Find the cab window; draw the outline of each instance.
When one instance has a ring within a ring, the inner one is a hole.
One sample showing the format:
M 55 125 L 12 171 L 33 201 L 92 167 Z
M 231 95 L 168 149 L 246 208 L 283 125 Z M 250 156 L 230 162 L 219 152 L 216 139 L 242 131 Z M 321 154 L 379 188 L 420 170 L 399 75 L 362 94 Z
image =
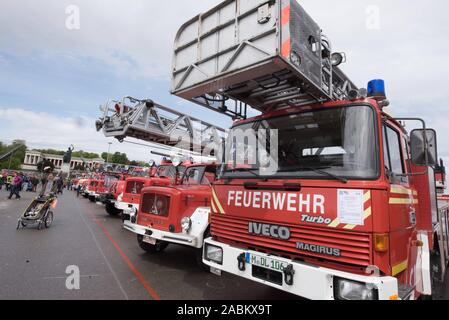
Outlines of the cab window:
M 401 175 L 405 173 L 405 171 L 402 153 L 402 149 L 400 137 L 399 133 L 395 130 L 388 126 L 384 126 L 384 147 L 385 161 L 385 165 L 389 172 L 397 175 Z
M 201 181 L 203 175 L 204 169 L 203 167 L 194 167 L 190 168 L 185 171 L 182 184 L 187 185 L 199 185 Z

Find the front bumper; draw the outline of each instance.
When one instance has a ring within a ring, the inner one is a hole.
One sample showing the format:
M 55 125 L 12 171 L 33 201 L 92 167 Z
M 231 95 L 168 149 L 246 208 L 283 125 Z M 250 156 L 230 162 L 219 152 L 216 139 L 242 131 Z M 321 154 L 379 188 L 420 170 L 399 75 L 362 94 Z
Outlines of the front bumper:
M 139 208 L 139 206 L 138 204 L 134 204 L 123 202 L 116 201 L 115 204 L 115 208 L 119 210 L 123 210 L 121 211 L 126 212 L 129 214 L 129 212 L 134 212 L 134 208 L 137 212 Z
M 201 248 L 203 245 L 200 238 L 186 234 L 178 233 L 172 233 L 150 228 L 144 227 L 140 225 L 133 223 L 129 221 L 124 221 L 124 227 L 125 229 L 139 235 L 146 236 L 150 237 L 157 240 L 188 246 L 196 248 Z
M 205 240 L 205 247 L 207 244 L 222 248 L 223 252 L 223 261 L 222 265 L 203 258 L 203 262 L 215 271 L 219 270 L 279 289 L 304 298 L 314 300 L 335 300 L 334 291 L 334 277 L 342 279 L 365 283 L 373 288 L 377 289 L 379 300 L 390 300 L 398 296 L 398 283 L 396 278 L 392 277 L 385 277 L 363 276 L 339 271 L 312 265 L 253 251 L 240 249 L 215 241 L 210 238 Z M 281 285 L 254 276 L 253 267 L 250 263 L 246 263 L 244 272 L 240 270 L 238 260 L 243 255 L 248 254 L 275 260 L 287 265 L 291 265 L 294 271 L 293 280 L 293 285 L 287 285 L 284 278 Z
M 100 202 L 105 203 L 103 204 L 110 203 L 115 203 L 115 199 L 111 194 L 107 193 L 101 193 L 103 194 L 99 194 L 98 198 Z

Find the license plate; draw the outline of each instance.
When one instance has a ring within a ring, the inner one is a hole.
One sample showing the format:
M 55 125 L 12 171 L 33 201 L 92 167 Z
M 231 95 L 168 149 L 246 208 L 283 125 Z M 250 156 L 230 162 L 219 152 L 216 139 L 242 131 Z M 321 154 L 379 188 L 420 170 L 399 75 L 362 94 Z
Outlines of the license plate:
M 246 256 L 246 260 L 249 264 L 268 269 L 275 271 L 283 272 L 284 268 L 287 267 L 287 263 L 284 263 L 275 259 L 255 255 L 251 254 L 247 254 Z
M 148 236 L 144 236 L 143 241 L 143 242 L 153 245 L 157 244 L 156 243 L 156 239 L 154 239 Z

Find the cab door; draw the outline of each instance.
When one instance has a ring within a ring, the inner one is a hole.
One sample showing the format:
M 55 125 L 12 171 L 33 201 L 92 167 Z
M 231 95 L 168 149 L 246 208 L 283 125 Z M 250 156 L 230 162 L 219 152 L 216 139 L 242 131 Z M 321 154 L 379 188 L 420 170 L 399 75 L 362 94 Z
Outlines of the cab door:
M 411 276 L 408 270 L 415 265 L 416 257 L 416 252 L 411 252 L 411 243 L 416 237 L 415 231 L 416 223 L 416 218 L 414 204 L 414 190 L 412 190 L 409 177 L 407 175 L 410 171 L 410 155 L 408 149 L 408 142 L 406 136 L 393 125 L 384 124 L 383 129 L 384 158 L 385 167 L 390 184 L 389 204 L 390 244 L 390 255 L 391 275 L 399 278 L 400 282 L 412 285 L 414 281 L 411 280 Z

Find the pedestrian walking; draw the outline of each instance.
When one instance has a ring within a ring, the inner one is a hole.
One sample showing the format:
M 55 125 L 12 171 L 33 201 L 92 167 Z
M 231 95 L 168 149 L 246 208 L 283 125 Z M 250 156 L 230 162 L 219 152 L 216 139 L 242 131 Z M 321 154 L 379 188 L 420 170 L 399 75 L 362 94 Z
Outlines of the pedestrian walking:
M 22 183 L 22 179 L 20 175 L 16 173 L 14 173 L 14 178 L 13 176 L 12 184 L 10 188 L 10 195 L 8 198 L 8 199 L 12 199 L 12 198 L 15 194 L 16 199 L 21 199 L 20 192 L 21 187 Z
M 63 178 L 60 176 L 59 175 L 56 179 L 57 193 L 59 194 L 63 194 L 64 182 Z

